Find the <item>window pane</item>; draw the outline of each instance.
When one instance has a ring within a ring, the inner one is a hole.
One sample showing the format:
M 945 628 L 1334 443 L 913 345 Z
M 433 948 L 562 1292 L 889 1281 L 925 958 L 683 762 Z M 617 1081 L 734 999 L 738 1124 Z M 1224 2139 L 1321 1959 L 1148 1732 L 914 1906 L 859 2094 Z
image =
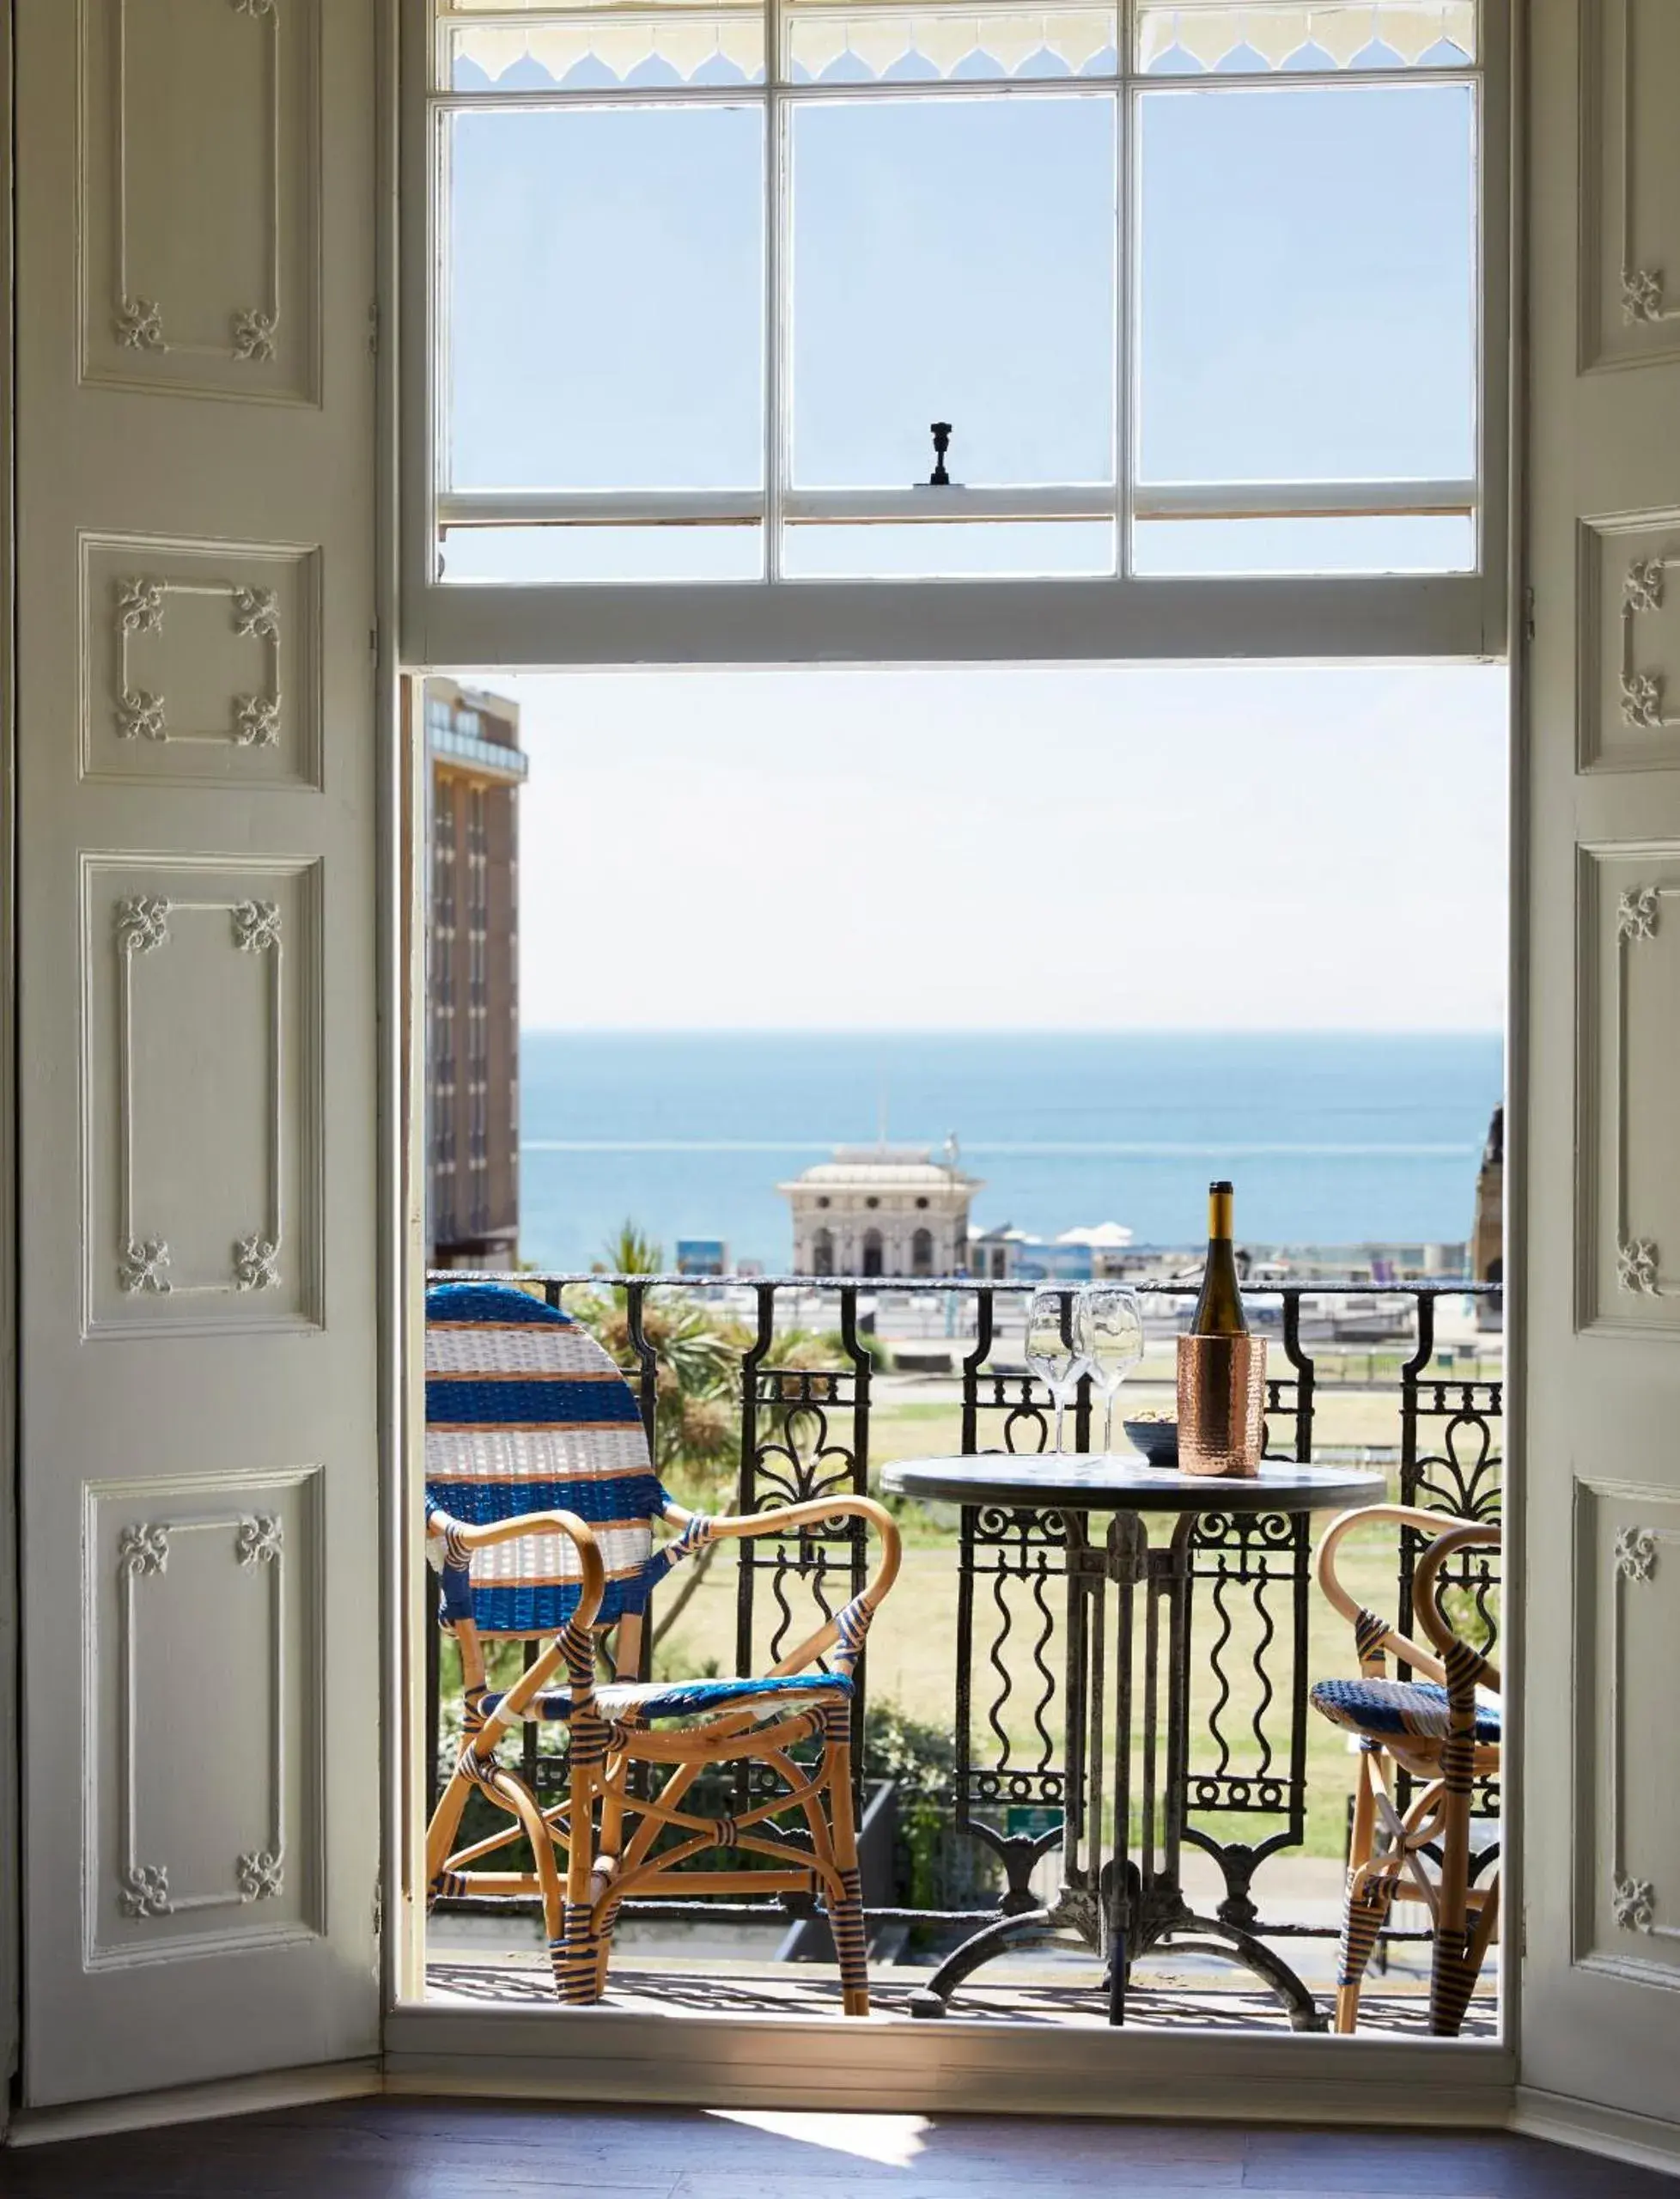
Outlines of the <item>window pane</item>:
M 1141 521 L 1133 529 L 1133 570 L 1141 576 L 1444 573 L 1473 570 L 1476 556 L 1476 523 L 1470 516 L 1423 515 Z
M 689 582 L 758 580 L 763 575 L 763 528 L 758 526 L 692 527 L 642 525 L 455 527 L 443 530 L 440 543 L 440 578 L 448 583 L 498 584 Z
M 1111 574 L 1115 569 L 1115 528 L 1111 522 L 1079 521 L 1048 522 L 992 521 L 968 524 L 800 524 L 784 531 L 782 563 L 787 578 L 991 578 L 1081 577 Z
M 1137 66 L 1159 74 L 1465 67 L 1476 58 L 1476 0 L 1141 0 L 1137 16 Z
M 793 477 L 798 486 L 905 488 L 929 478 L 931 422 L 953 423 L 949 476 L 972 487 L 1104 482 L 1113 478 L 1117 105 L 1112 96 L 802 103 L 793 111 Z
M 761 6 L 719 6 L 716 0 L 666 0 L 628 12 L 606 0 L 592 13 L 584 8 L 524 23 L 468 26 L 448 32 L 445 81 L 453 90 L 499 92 L 511 95 L 563 87 L 573 89 L 657 88 L 662 86 L 740 84 L 762 81 L 764 67 L 764 18 Z
M 455 489 L 756 489 L 763 481 L 763 119 L 759 107 L 710 105 L 464 112 L 450 118 L 451 228 L 446 324 L 450 336 L 446 482 Z
M 1467 479 L 1476 472 L 1476 199 L 1473 94 L 1468 85 L 1344 86 L 1147 93 L 1141 97 L 1140 478 L 1147 482 Z
M 1113 6 L 1064 9 L 1052 12 L 996 7 L 899 7 L 847 4 L 849 0 L 797 0 L 785 10 L 787 64 L 792 81 L 848 82 L 1114 76 L 1117 64 L 1116 16 Z

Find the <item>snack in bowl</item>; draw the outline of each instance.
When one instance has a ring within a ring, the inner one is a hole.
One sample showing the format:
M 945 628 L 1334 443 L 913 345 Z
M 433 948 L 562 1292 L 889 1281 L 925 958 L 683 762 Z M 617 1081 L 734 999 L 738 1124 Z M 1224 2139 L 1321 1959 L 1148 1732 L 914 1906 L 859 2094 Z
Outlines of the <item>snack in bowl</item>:
M 1163 1467 L 1177 1466 L 1178 1431 L 1176 1416 L 1163 1412 L 1146 1411 L 1124 1419 L 1125 1434 L 1134 1447 L 1153 1465 Z

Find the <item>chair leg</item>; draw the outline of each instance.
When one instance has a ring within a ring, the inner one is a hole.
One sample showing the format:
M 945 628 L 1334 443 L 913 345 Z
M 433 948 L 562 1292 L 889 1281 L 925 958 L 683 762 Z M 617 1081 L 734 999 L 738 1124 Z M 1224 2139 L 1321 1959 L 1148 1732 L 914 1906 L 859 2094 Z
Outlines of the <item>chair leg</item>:
M 425 1858 L 427 1911 L 439 1896 L 460 1890 L 451 1883 L 444 1867 L 455 1845 L 456 1837 L 472 1786 L 459 1772 L 453 1775 L 436 1804 L 428 1827 Z
M 558 1936 L 551 1934 L 550 1952 L 558 1997 L 567 2005 L 588 2005 L 599 1999 L 601 1989 L 590 1882 L 593 1866 L 593 1812 L 598 1774 L 595 1766 L 578 1763 L 575 1754 L 571 1766 L 568 1851 L 562 1926 Z
M 596 1947 L 595 1967 L 595 1999 L 603 1997 L 606 1989 L 612 1939 L 619 1904 L 616 1898 L 609 1898 L 602 1910 L 595 1928 Z
M 831 1828 L 835 1864 L 842 1890 L 839 1897 L 829 1900 L 830 1924 L 837 1955 L 843 1989 L 843 2011 L 848 2016 L 867 2016 L 869 2012 L 866 1928 L 863 1916 L 852 1788 L 849 1713 L 843 1709 L 832 1717 L 825 1744 L 827 1804 Z
M 1350 1873 L 1338 1957 L 1335 2029 L 1337 2034 L 1348 2035 L 1356 2031 L 1363 1977 L 1379 1935 L 1387 1923 L 1397 1884 L 1397 1865 L 1390 1858 L 1374 1863 L 1368 1861 Z
M 1466 1952 L 1462 1968 L 1463 1999 L 1458 2008 L 1456 2029 L 1460 2026 L 1483 1964 L 1487 1951 L 1498 1924 L 1500 1901 L 1500 1885 L 1496 1877 L 1483 1891 L 1480 1905 L 1468 1922 Z
M 1376 1812 L 1371 1751 L 1367 1748 L 1360 1752 L 1350 1825 L 1343 1924 L 1337 1971 L 1336 2029 L 1338 2033 L 1349 2034 L 1356 2029 L 1358 2004 L 1365 1971 L 1390 1905 L 1367 1923 L 1363 1899 L 1373 1851 Z M 1360 1911 L 1355 1917 L 1356 1899 Z
M 1469 1768 L 1455 1760 L 1452 1739 L 1444 1748 L 1444 1788 L 1440 1872 L 1431 1974 L 1429 2020 L 1432 2036 L 1455 2037 L 1458 2034 L 1480 1968 L 1480 1954 L 1472 1961 L 1469 1910 L 1469 1824 L 1470 1789 Z M 1457 1753 L 1468 1758 L 1468 1743 Z
M 609 1760 L 601 1791 L 600 1829 L 590 1878 L 590 1899 L 596 1916 L 595 1998 L 606 1993 L 612 1938 L 619 1904 L 612 1891 L 622 1865 L 626 1822 L 625 1782 L 629 1776 L 628 1760 L 621 1754 Z

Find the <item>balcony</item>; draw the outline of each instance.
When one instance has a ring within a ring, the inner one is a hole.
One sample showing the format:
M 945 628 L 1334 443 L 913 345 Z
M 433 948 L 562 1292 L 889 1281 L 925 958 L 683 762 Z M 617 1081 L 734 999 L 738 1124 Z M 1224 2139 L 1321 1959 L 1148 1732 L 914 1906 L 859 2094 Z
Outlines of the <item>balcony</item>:
M 1157 1775 L 1114 1639 L 1129 1623 L 1135 1673 L 1161 1654 L 1155 1586 L 1105 1605 L 1111 1677 L 1068 1630 L 1075 1540 L 1054 1509 L 918 1505 L 892 1498 L 905 1541 L 904 1569 L 871 1636 L 855 1713 L 873 2005 L 925 2015 L 936 1968 L 983 1928 L 1063 1897 L 1063 1832 L 1095 1793 L 1095 1855 L 1113 1855 L 1117 1826 L 1080 1734 L 1104 1731 L 1133 1770 L 1127 1848 L 1137 1843 L 1136 1798 Z M 541 1274 L 507 1276 L 588 1322 L 636 1389 L 656 1461 L 674 1495 L 701 1509 L 758 1512 L 841 1492 L 879 1494 L 885 1465 L 923 1453 L 1043 1453 L 1051 1441 L 1053 1407 L 1021 1360 L 1022 1283 Z M 1190 1713 L 1179 1793 L 1184 1883 L 1193 1909 L 1245 1934 L 1282 1968 L 1275 1977 L 1182 1934 L 1138 1959 L 1127 2005 L 1128 2023 L 1274 2031 L 1316 2025 L 1330 2004 L 1354 1763 L 1346 1736 L 1309 1709 L 1309 1683 L 1356 1670 L 1352 1636 L 1311 1580 L 1310 1550 L 1324 1518 L 1208 1510 L 1190 1530 L 1185 1602 Z M 1485 1325 L 1487 1292 L 1456 1282 L 1270 1284 L 1247 1295 L 1251 1325 L 1268 1338 L 1267 1454 L 1276 1459 L 1379 1467 L 1392 1500 L 1496 1521 L 1501 1500 L 1502 1339 Z M 647 2011 L 838 2013 L 839 1989 L 825 1922 L 800 1897 L 628 1902 L 618 1928 L 607 2004 Z M 832 1532 L 708 1548 L 662 1590 L 643 1654 L 647 1677 L 760 1672 L 862 1584 L 864 1543 L 840 1524 Z M 551 2005 L 537 1905 L 441 1899 L 429 1925 L 428 1993 L 458 2004 Z M 1013 1944 L 959 1984 L 949 2013 L 971 2019 L 1081 2025 L 1105 2020 L 1104 1964 L 1067 1930 Z M 1429 1950 L 1401 1908 L 1368 1973 L 1360 2030 L 1423 2035 Z M 1407 1629 L 1421 1536 L 1369 1533 L 1347 1574 L 1362 1602 Z M 1150 1348 L 1120 1398 L 1126 1412 L 1172 1407 L 1172 1339 L 1191 1302 L 1180 1287 L 1141 1284 Z M 459 1677 L 453 1642 L 428 1628 L 428 1792 L 459 1731 Z M 1498 1636 L 1498 1556 L 1475 1550 L 1459 1559 L 1447 1602 L 1485 1644 Z M 523 1727 L 521 1770 L 545 1806 L 564 1794 L 563 1729 Z M 1476 1794 L 1477 1869 L 1497 1856 L 1499 1794 L 1488 1782 Z M 1070 1448 L 1101 1448 L 1102 1421 L 1083 1385 L 1067 1421 Z M 1488 1961 L 1464 2036 L 1495 2031 L 1495 1963 Z M 699 1806 L 722 1813 L 740 1799 L 729 1769 Z M 505 1684 L 527 1652 L 503 1643 L 491 1683 Z

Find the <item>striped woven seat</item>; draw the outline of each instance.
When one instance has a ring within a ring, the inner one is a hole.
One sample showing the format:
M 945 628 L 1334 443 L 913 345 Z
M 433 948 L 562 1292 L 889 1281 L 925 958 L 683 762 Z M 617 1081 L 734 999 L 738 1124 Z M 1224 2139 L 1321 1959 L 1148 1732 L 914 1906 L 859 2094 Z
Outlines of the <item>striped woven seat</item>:
M 1377 1678 L 1322 1680 L 1312 1686 L 1310 1696 L 1315 1709 L 1336 1725 L 1365 1736 L 1383 1739 L 1408 1736 L 1444 1742 L 1449 1732 L 1449 1699 L 1446 1688 L 1432 1682 L 1404 1682 Z M 1497 1745 L 1501 1737 L 1500 1706 L 1480 1697 L 1476 1705 L 1475 1739 L 1478 1745 Z
M 855 1685 L 849 1674 L 806 1673 L 769 1678 L 718 1677 L 685 1682 L 606 1684 L 596 1690 L 595 1699 L 604 1717 L 655 1720 L 746 1708 L 765 1715 L 813 1701 L 843 1703 L 851 1699 Z M 573 1715 L 569 1689 L 539 1694 L 523 1715 L 545 1721 L 564 1722 Z M 486 1715 L 496 1709 L 506 1697 L 491 1692 L 483 1699 Z
M 626 1894 L 757 1893 L 820 1897 L 831 1924 L 847 2014 L 868 2013 L 866 1949 L 851 1764 L 854 1675 L 874 1610 L 896 1576 L 900 1544 L 890 1515 L 865 1495 L 833 1494 L 749 1518 L 707 1518 L 674 1504 L 655 1473 L 638 1399 L 600 1343 L 555 1303 L 502 1282 L 441 1282 L 426 1294 L 426 1550 L 441 1576 L 440 1620 L 459 1645 L 463 1690 L 460 1752 L 428 1828 L 427 1877 L 430 1897 L 541 1897 L 557 1993 L 574 2004 L 601 1997 L 614 1919 Z M 833 1537 L 837 1520 L 866 1520 L 882 1538 L 883 1560 L 866 1587 L 764 1675 L 652 1681 L 639 1679 L 649 1597 L 673 1566 L 726 1538 Z M 549 1803 L 496 1752 L 504 1736 L 537 1721 L 564 1727 L 567 1793 Z M 730 1817 L 702 1816 L 685 1800 L 703 1769 L 746 1757 L 756 1766 L 749 1799 Z M 484 1643 L 499 1638 L 533 1644 L 513 1684 L 490 1690 Z M 530 1867 L 484 1871 L 484 1856 L 517 1843 Z M 718 1847 L 741 1859 L 729 1870 L 683 1868 Z M 601 1684 L 596 1665 L 612 1633 L 615 1678 Z M 502 1830 L 462 1823 L 489 1805 Z M 657 1733 L 656 1721 L 682 1718 L 693 1724 Z M 816 1745 L 814 1763 L 788 1753 Z M 800 1837 L 775 1821 L 793 1812 Z

